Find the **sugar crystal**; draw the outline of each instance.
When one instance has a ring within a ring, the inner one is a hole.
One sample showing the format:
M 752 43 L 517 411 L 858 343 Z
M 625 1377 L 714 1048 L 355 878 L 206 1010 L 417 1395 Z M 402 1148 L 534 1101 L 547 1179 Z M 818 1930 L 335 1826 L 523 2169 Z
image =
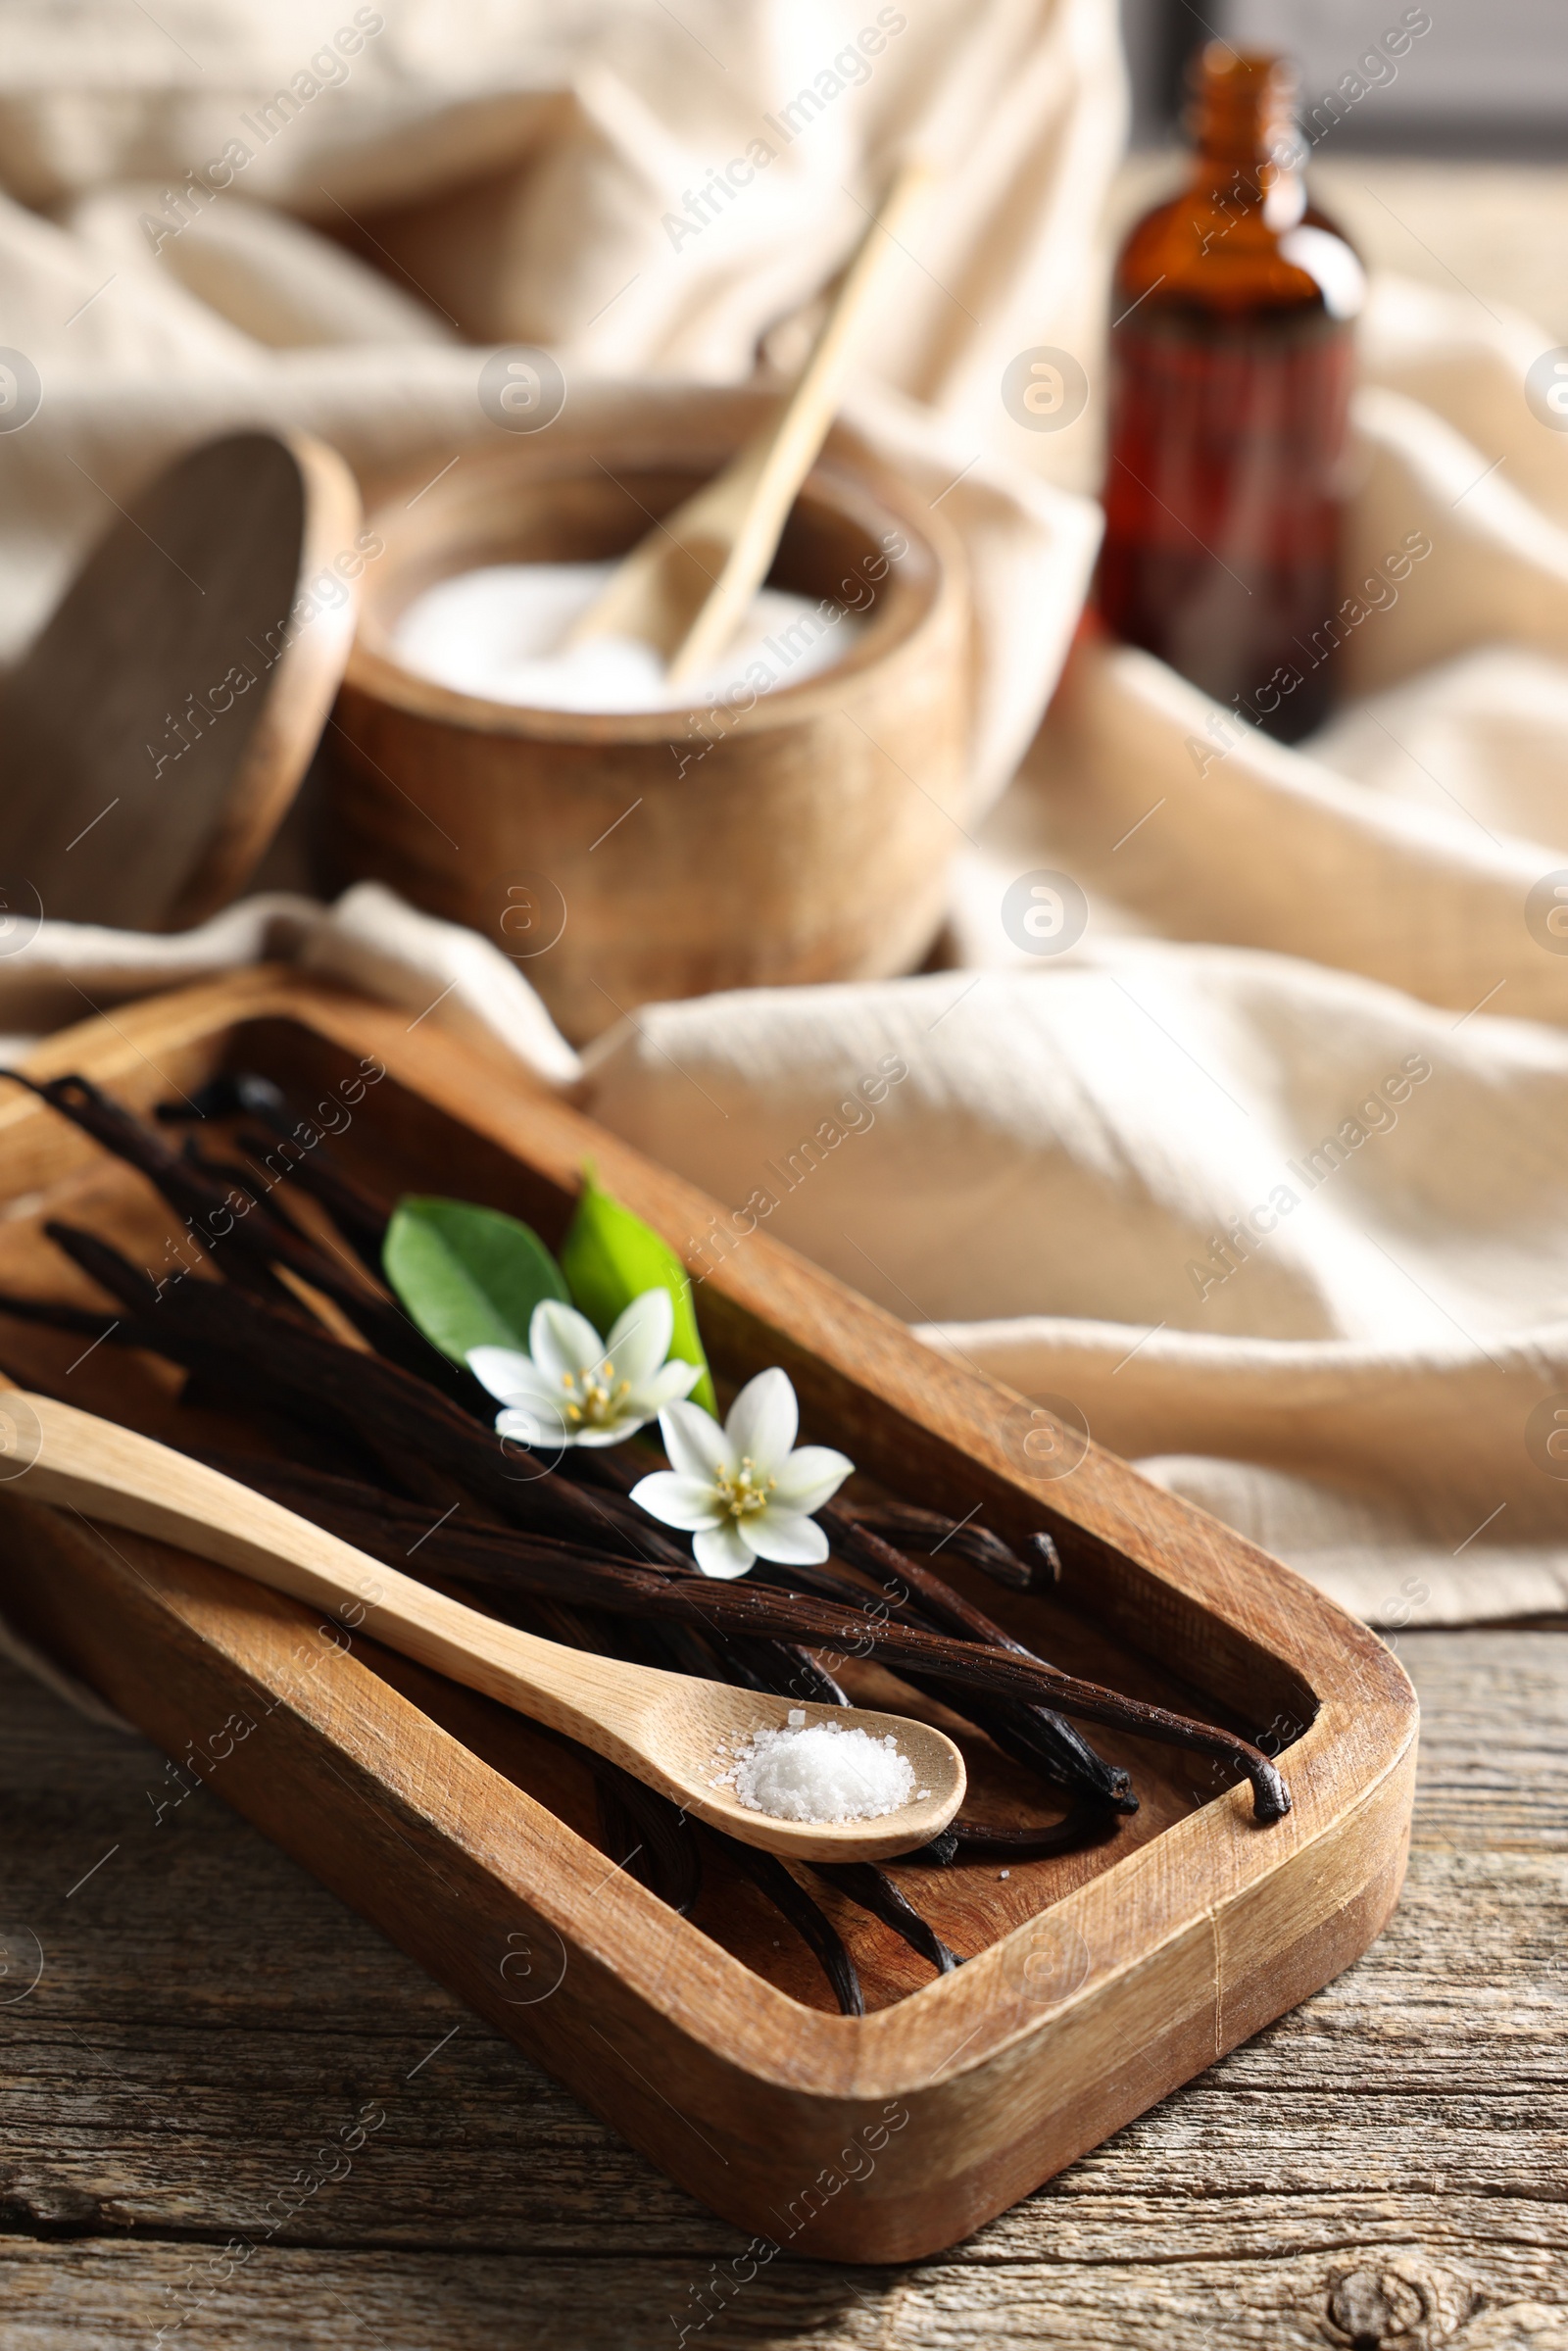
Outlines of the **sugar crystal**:
M 906 1807 L 915 1793 L 915 1773 L 891 1735 L 878 1739 L 859 1728 L 843 1728 L 831 1722 L 796 1723 L 794 1709 L 787 1729 L 759 1729 L 726 1775 L 743 1806 L 780 1818 L 806 1823 L 833 1824 L 879 1818 Z

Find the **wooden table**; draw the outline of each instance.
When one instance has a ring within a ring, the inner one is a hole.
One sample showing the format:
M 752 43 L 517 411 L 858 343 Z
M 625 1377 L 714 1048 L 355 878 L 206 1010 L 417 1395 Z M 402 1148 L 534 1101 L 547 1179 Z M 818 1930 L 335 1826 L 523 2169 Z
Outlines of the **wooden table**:
M 0 2343 L 9 2351 L 146 2345 L 324 2345 L 399 2351 L 541 2344 L 593 2351 L 691 2344 L 950 2351 L 980 2341 L 1148 2351 L 1339 2344 L 1467 2351 L 1568 2351 L 1568 1641 L 1560 1629 L 1407 1634 L 1399 1645 L 1424 1700 L 1423 1768 L 1409 1883 L 1396 1922 L 1368 1957 L 1328 1989 L 952 2254 L 893 2273 L 776 2260 L 702 2327 L 704 2285 L 743 2245 L 204 1790 L 155 1818 L 176 1789 L 151 1746 L 82 1719 L 9 1666 L 0 1666 L 0 1920 L 9 1974 L 0 1978 Z

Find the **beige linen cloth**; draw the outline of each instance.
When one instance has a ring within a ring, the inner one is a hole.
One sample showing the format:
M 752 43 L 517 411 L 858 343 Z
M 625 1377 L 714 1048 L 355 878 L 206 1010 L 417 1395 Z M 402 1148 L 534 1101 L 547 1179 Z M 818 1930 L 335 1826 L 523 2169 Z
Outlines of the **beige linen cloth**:
M 763 1227 L 1253 1536 L 1378 1623 L 1449 1621 L 1568 1607 L 1568 445 L 1524 391 L 1548 338 L 1464 294 L 1378 283 L 1364 330 L 1359 463 L 1337 653 L 1343 713 L 1306 747 L 1279 749 L 1144 657 L 1082 641 L 1038 736 L 1093 554 L 1100 299 L 1095 228 L 1122 127 L 1110 0 L 1017 0 L 596 6 L 173 7 L 150 16 L 14 7 L 0 77 L 0 273 L 5 340 L 39 369 L 43 404 L 25 428 L 0 433 L 0 642 L 20 647 L 116 501 L 174 450 L 237 421 L 271 418 L 322 431 L 363 470 L 484 438 L 474 343 L 548 343 L 578 399 L 613 399 L 594 378 L 744 380 L 760 350 L 787 366 L 893 155 L 913 138 L 961 162 L 855 404 L 964 534 L 979 585 L 987 657 L 946 969 L 874 985 L 743 994 L 644 1007 L 579 1059 L 499 951 L 363 886 L 329 911 L 296 890 L 264 894 L 177 940 L 51 925 L 0 963 L 0 1028 L 21 1039 L 141 992 L 270 954 L 351 980 L 530 1063 L 618 1132 L 708 1188 L 727 1212 L 690 1244 L 711 1264 Z M 1006 362 L 1041 344 L 1082 353 L 1092 387 L 1086 416 L 1062 433 L 1026 431 L 1002 404 Z M 688 205 L 760 137 L 777 150 L 736 198 Z M 197 204 L 186 174 L 247 145 L 220 202 Z

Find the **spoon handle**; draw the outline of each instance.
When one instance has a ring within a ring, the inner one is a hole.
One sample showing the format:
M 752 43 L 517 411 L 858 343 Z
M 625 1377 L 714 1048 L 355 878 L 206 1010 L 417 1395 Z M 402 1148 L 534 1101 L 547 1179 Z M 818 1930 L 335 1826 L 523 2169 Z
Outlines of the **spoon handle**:
M 683 1677 L 573 1650 L 499 1622 L 383 1564 L 245 1486 L 146 1437 L 45 1396 L 13 1395 L 8 1399 L 13 1419 L 29 1407 L 39 1423 L 39 1449 L 21 1490 L 31 1498 L 163 1541 L 282 1592 L 459 1682 L 567 1735 L 681 1800 L 685 1793 L 644 1751 L 636 1737 L 639 1722 Z
M 796 384 L 774 416 L 708 482 L 660 522 L 627 555 L 590 607 L 567 633 L 568 647 L 610 634 L 642 639 L 667 657 L 670 684 L 690 684 L 725 651 L 766 574 L 797 493 L 814 462 L 836 413 L 866 317 L 902 246 L 899 239 L 935 176 L 926 163 L 910 160 L 904 163 L 852 259 Z
M 904 250 L 899 237 L 923 198 L 932 176 L 922 162 L 905 163 L 858 248 L 790 398 L 775 422 L 693 502 L 692 529 L 720 527 L 730 543 L 721 572 L 669 661 L 667 674 L 670 684 L 692 683 L 724 652 L 766 575 L 794 500 L 817 456 L 840 403 L 863 325 L 899 253 Z

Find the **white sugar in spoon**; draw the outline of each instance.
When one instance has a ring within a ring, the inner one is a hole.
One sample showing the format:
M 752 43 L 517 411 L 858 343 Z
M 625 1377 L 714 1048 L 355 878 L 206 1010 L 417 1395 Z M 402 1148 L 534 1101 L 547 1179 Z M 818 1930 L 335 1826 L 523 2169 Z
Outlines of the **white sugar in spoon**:
M 153 1440 L 42 1396 L 11 1390 L 3 1398 L 19 1451 L 33 1450 L 27 1412 L 37 1416 L 36 1453 L 20 1489 L 29 1497 L 171 1543 L 324 1610 L 384 1644 L 576 1739 L 710 1824 L 747 1843 L 802 1861 L 874 1860 L 914 1849 L 946 1828 L 965 1794 L 962 1754 L 942 1733 L 916 1720 L 882 1713 L 808 1704 L 577 1651 L 495 1621 L 359 1551 L 269 1498 Z M 792 1713 L 896 1739 L 925 1795 L 893 1813 L 862 1822 L 812 1824 L 785 1820 L 743 1806 L 731 1788 L 713 1784 L 729 1766 L 720 1750 L 761 1729 L 782 1729 Z

